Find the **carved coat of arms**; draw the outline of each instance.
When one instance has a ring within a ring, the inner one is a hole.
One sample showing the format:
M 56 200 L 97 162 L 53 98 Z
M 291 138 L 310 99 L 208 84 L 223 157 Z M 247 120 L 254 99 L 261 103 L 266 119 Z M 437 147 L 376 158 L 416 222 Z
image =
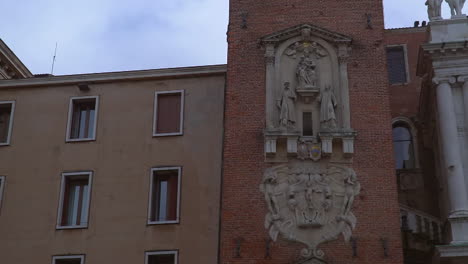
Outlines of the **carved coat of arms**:
M 265 226 L 269 231 L 269 235 L 274 242 L 280 236 L 287 240 L 301 243 L 307 246 L 301 252 L 301 256 L 308 260 L 304 263 L 322 263 L 325 254 L 317 247 L 323 243 L 335 240 L 342 234 L 345 240 L 349 241 L 357 221 L 351 210 L 355 197 L 360 193 L 360 185 L 354 171 L 350 168 L 338 166 L 331 166 L 326 169 L 322 169 L 299 167 L 290 167 L 284 165 L 266 169 L 260 188 L 265 196 L 269 211 L 265 219 Z

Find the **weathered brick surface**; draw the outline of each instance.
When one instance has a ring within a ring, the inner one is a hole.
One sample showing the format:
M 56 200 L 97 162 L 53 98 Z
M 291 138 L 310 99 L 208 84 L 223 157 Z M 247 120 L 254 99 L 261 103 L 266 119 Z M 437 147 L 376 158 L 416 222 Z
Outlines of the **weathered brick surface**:
M 352 257 L 351 245 L 346 245 L 341 239 L 322 247 L 329 258 L 329 263 L 345 264 L 354 263 L 365 264 L 402 263 L 396 180 L 393 165 L 391 133 L 391 116 L 385 58 L 382 1 L 370 0 L 331 0 L 327 1 L 295 0 L 231 0 L 230 13 L 227 86 L 226 95 L 223 184 L 220 253 L 220 263 L 273 264 L 293 263 L 299 256 L 300 245 L 282 241 L 274 244 L 271 250 L 271 259 L 265 259 L 265 242 L 268 237 L 263 225 L 266 206 L 259 188 L 264 168 L 269 165 L 263 162 L 263 131 L 265 120 L 265 74 L 264 51 L 259 46 L 259 40 L 262 36 L 303 23 L 311 23 L 351 37 L 355 40 L 349 66 L 350 99 L 352 125 L 359 133 L 356 143 L 353 167 L 358 174 L 362 185 L 362 195 L 356 200 L 354 212 L 358 218 L 358 226 L 353 235 L 357 238 L 358 257 Z M 241 258 L 235 258 L 235 239 L 242 237 Z M 384 257 L 381 238 L 388 240 L 388 258 Z M 242 13 L 248 13 L 247 29 L 241 29 Z M 367 29 L 366 13 L 371 13 L 373 29 Z

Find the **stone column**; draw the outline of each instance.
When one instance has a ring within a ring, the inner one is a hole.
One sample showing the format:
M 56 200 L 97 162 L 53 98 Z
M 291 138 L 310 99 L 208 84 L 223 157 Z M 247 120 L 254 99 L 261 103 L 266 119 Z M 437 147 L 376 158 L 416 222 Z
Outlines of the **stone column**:
M 348 56 L 349 58 L 348 50 L 348 46 L 344 45 L 339 45 L 339 75 L 341 91 L 340 97 L 342 102 L 339 102 L 342 106 L 341 114 L 343 127 L 345 129 L 351 129 L 350 112 L 349 93 L 348 70 Z
M 452 92 L 451 83 L 455 83 L 455 78 L 450 77 L 448 78 L 434 78 L 434 82 L 438 85 L 437 90 L 437 100 L 439 120 L 439 130 L 441 135 L 442 147 L 442 151 L 445 158 L 445 168 L 447 176 L 448 190 L 447 190 L 450 203 L 450 210 L 449 219 L 451 223 L 452 231 L 452 244 L 464 243 L 468 242 L 468 221 L 464 221 L 468 218 L 468 197 L 466 188 L 462 163 L 459 138 L 458 137 L 457 125 Z
M 275 88 L 275 49 L 274 44 L 267 44 L 266 47 L 265 57 L 266 59 L 266 114 L 266 126 L 267 130 L 271 130 L 277 126 L 278 120 L 275 120 L 276 107 Z

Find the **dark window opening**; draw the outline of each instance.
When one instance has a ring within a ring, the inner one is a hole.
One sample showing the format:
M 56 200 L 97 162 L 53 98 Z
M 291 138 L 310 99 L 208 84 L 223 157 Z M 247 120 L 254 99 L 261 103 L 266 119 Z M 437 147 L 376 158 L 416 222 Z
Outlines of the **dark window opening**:
M 303 112 L 303 136 L 313 136 L 313 128 L 312 113 L 310 112 Z
M 78 175 L 76 176 L 65 176 L 64 181 L 65 179 L 65 190 L 64 190 L 62 207 L 61 226 L 86 226 L 88 219 L 89 197 L 89 175 Z
M 410 131 L 407 127 L 402 124 L 397 124 L 393 129 L 393 134 L 394 156 L 396 164 L 396 169 L 411 169 L 415 167 L 414 148 L 412 136 Z
M 175 264 L 175 254 L 157 254 L 153 255 L 148 255 L 148 257 L 147 264 Z
M 72 111 L 72 119 L 71 124 L 70 139 L 83 139 L 94 138 L 95 131 L 96 105 L 96 98 L 90 99 L 77 99 L 73 100 Z
M 157 102 L 156 117 L 156 134 L 177 133 L 181 133 L 181 120 L 182 92 L 177 92 L 175 93 L 165 93 L 157 94 L 156 98 Z
M 5 104 L 0 104 L 0 143 L 8 143 L 10 129 L 11 119 L 12 109 L 13 105 L 11 103 L 7 103 Z
M 407 82 L 407 73 L 405 55 L 405 51 L 402 45 L 397 47 L 391 47 L 387 48 L 387 64 L 389 80 L 390 84 L 402 84 Z
M 178 202 L 178 198 L 179 170 L 175 169 L 176 170 L 157 170 L 153 171 L 153 181 L 151 196 L 151 204 L 150 221 L 153 222 L 176 221 L 177 219 Z

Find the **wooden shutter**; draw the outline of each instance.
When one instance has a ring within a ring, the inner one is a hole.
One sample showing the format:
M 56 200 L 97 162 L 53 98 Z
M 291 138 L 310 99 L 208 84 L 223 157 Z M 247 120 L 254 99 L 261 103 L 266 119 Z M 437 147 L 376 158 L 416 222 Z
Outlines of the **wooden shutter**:
M 156 129 L 156 134 L 173 133 L 179 133 L 181 130 L 181 92 L 176 93 L 160 94 L 157 95 L 157 106 Z
M 402 84 L 407 82 L 407 73 L 405 55 L 404 47 L 400 46 L 396 47 L 387 48 L 387 63 L 389 80 L 390 84 L 397 84 L 401 83 Z
M 167 215 L 167 220 L 173 221 L 177 220 L 177 212 L 178 190 L 178 172 L 176 169 L 175 171 L 171 171 L 171 175 L 168 179 L 168 194 Z

